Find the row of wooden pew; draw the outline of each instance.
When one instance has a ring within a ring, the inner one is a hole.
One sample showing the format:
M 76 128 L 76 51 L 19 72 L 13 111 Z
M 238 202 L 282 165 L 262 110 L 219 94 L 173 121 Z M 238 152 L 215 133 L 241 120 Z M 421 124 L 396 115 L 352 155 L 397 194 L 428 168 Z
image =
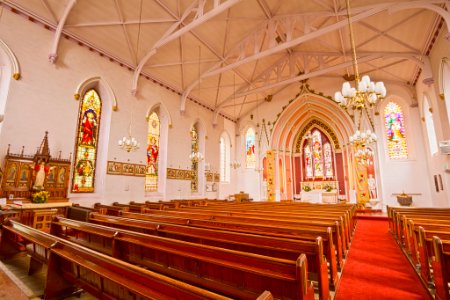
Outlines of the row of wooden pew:
M 230 299 L 314 299 L 313 281 L 317 283 L 319 299 L 330 299 L 330 288 L 334 289 L 338 283 L 337 271 L 348 248 L 354 228 L 354 207 L 343 205 L 324 205 L 256 203 L 237 204 L 221 201 L 192 205 L 180 205 L 155 209 L 151 203 L 99 205 L 91 209 L 71 208 L 67 217 L 56 217 L 52 223 L 50 235 L 39 232 L 14 221 L 7 221 L 3 227 L 0 254 L 5 257 L 24 249 L 31 254 L 30 273 L 34 273 L 44 263 L 48 264 L 48 280 L 57 280 L 58 286 L 47 284 L 45 291 L 46 299 L 56 298 L 73 291 L 74 285 L 98 296 L 117 299 Z M 178 289 L 190 293 L 190 297 L 179 296 Z M 131 206 L 144 207 L 138 212 L 132 212 Z M 133 275 L 138 270 L 145 271 L 140 278 Z M 138 284 L 148 286 L 139 294 Z M 156 288 L 153 281 L 165 286 Z M 131 277 L 137 284 L 129 286 Z M 164 296 L 155 294 L 161 289 Z M 113 277 L 111 273 L 124 275 Z M 119 267 L 113 267 L 119 261 Z
M 254 203 L 238 204 L 227 202 L 212 202 L 206 206 L 184 207 L 174 209 L 156 210 L 146 207 L 144 203 L 138 204 L 145 207 L 140 213 L 132 213 L 130 208 L 123 204 L 110 206 L 104 205 L 96 205 L 112 216 L 105 217 L 100 214 L 92 214 L 89 221 L 108 226 L 115 226 L 125 229 L 139 231 L 151 234 L 214 245 L 230 249 L 244 250 L 253 253 L 273 256 L 279 258 L 295 260 L 300 252 L 307 255 L 309 278 L 318 282 L 319 298 L 328 300 L 330 296 L 329 288 L 336 289 L 338 278 L 338 268 L 342 268 L 344 255 L 349 246 L 349 242 L 355 226 L 354 217 L 355 210 L 353 206 L 343 205 L 334 206 L 284 203 Z M 287 249 L 278 250 L 280 244 L 286 246 L 288 242 L 297 247 L 290 248 L 291 254 L 286 253 Z M 258 249 L 254 246 L 250 251 L 249 244 L 258 245 L 265 245 L 266 249 Z M 235 241 L 230 240 L 230 231 L 233 231 Z M 121 220 L 113 217 L 118 215 L 125 219 Z M 311 243 L 316 243 L 319 247 L 311 247 Z M 321 242 L 317 243 L 317 237 L 321 237 Z M 207 239 L 208 235 L 215 237 Z
M 423 281 L 435 290 L 435 299 L 450 300 L 450 292 L 449 288 L 450 280 L 450 208 L 410 208 L 388 207 L 388 213 L 390 229 L 411 260 L 416 266 Z

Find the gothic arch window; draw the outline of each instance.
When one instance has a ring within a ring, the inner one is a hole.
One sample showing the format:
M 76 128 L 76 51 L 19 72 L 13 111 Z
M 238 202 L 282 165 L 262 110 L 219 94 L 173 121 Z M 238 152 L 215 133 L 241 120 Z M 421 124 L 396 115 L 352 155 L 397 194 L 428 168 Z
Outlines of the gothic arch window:
M 72 182 L 72 193 L 94 193 L 95 174 L 97 159 L 98 142 L 101 113 L 102 102 L 98 94 L 94 89 L 89 89 L 84 95 L 80 104 L 77 131 L 77 136 L 75 148 L 75 155 Z
M 322 141 L 321 134 L 319 130 L 315 130 L 312 134 L 312 146 L 313 166 L 314 176 L 318 178 L 320 178 L 324 177 L 323 158 Z
M 145 181 L 145 192 L 156 192 L 158 189 L 158 173 L 160 141 L 160 119 L 156 112 L 152 112 L 148 118 L 148 124 L 147 147 L 147 167 Z
M 225 133 L 224 132 L 220 138 L 220 181 L 223 182 L 230 182 L 230 151 L 230 140 L 227 134 Z
M 246 143 L 246 168 L 253 168 L 253 170 L 256 166 L 255 142 L 255 132 L 253 128 L 249 128 L 246 133 L 245 137 Z
M 429 99 L 424 94 L 423 105 L 423 115 L 425 123 L 428 138 L 428 142 L 430 150 L 431 155 L 437 154 L 438 150 L 438 145 L 437 140 L 434 123 L 433 116 L 430 105 L 429 104 Z
M 386 133 L 387 139 L 387 143 L 388 155 L 389 159 L 404 159 L 408 158 L 408 152 L 406 136 L 406 131 L 403 112 L 400 106 L 396 103 L 391 101 L 386 105 L 384 110 L 385 126 Z

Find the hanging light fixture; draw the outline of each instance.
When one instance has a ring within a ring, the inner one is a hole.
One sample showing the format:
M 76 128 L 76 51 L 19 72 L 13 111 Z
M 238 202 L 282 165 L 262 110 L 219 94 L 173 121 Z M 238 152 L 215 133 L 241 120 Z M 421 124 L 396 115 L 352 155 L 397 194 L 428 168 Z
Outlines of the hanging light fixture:
M 128 130 L 128 136 L 124 136 L 123 138 L 118 141 L 118 146 L 123 150 L 129 153 L 129 152 L 133 152 L 139 149 L 140 145 L 136 138 L 133 137 L 131 133 L 131 129 L 133 118 L 133 107 L 131 107 L 131 113 L 130 122 Z M 142 14 L 142 0 L 140 2 L 140 6 L 138 30 L 136 48 L 135 58 L 137 64 L 137 55 L 139 47 L 139 42 L 141 26 Z
M 230 166 L 234 169 L 238 169 L 241 165 L 241 163 L 239 161 L 235 160 L 234 161 L 230 163 Z
M 233 115 L 234 119 L 236 117 L 235 114 L 236 90 L 236 85 L 235 78 L 236 74 L 234 72 L 233 81 Z M 238 160 L 235 159 L 235 160 L 230 163 L 230 165 L 233 169 L 237 170 L 236 169 L 240 168 L 241 164 Z
M 204 158 L 204 157 L 202 153 L 197 150 L 194 150 L 189 156 L 190 160 L 193 162 L 199 162 L 205 159 Z
M 121 149 L 126 151 L 127 152 L 133 152 L 139 149 L 140 145 L 136 138 L 133 137 L 131 133 L 132 119 L 132 113 L 131 116 L 130 123 L 129 125 L 128 136 L 124 136 L 123 138 L 118 141 L 118 145 Z
M 355 122 L 356 131 L 349 139 L 350 143 L 355 147 L 356 151 L 360 156 L 364 153 L 366 153 L 365 148 L 368 145 L 377 141 L 376 134 L 369 129 L 367 130 L 361 130 L 362 120 L 363 119 L 363 110 L 371 122 L 368 110 L 374 107 L 377 102 L 386 96 L 386 89 L 383 82 L 372 82 L 367 74 L 361 78 L 359 73 L 356 52 L 356 48 L 352 26 L 350 6 L 349 0 L 346 0 L 350 38 L 351 43 L 353 64 L 355 87 L 352 87 L 349 81 L 343 83 L 341 91 L 337 91 L 334 98 L 335 102 L 339 104 L 345 110 L 350 109 L 352 112 L 359 111 L 359 115 Z M 360 150 L 363 152 L 358 152 Z
M 194 141 L 195 138 L 197 140 L 189 156 L 189 158 L 193 163 L 197 163 L 203 160 L 204 159 L 204 155 L 198 150 L 198 139 L 196 129 L 195 131 L 193 127 L 190 132 L 191 132 L 191 137 Z M 200 99 L 200 73 L 201 53 L 201 48 L 199 45 L 198 69 L 198 78 L 199 82 L 198 87 L 199 87 L 198 94 L 199 92 L 198 96 Z
M 375 105 L 377 101 L 383 99 L 386 95 L 386 89 L 383 82 L 372 82 L 367 74 L 361 78 L 360 78 L 357 61 L 356 50 L 352 25 L 349 0 L 346 0 L 348 17 L 349 28 L 352 51 L 353 65 L 355 80 L 355 87 L 351 86 L 350 82 L 344 82 L 342 86 L 342 90 L 335 93 L 334 99 L 339 105 L 345 109 L 360 110 L 371 108 Z

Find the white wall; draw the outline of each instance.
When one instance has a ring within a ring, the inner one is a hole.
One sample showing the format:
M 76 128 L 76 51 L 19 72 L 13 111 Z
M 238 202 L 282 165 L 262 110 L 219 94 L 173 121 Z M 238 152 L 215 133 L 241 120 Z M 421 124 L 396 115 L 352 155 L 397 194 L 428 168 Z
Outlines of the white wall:
M 74 93 L 78 85 L 88 78 L 99 76 L 111 86 L 118 102 L 118 112 L 111 112 L 111 121 L 107 135 L 105 149 L 105 159 L 146 164 L 146 136 L 147 130 L 146 113 L 155 104 L 161 102 L 171 113 L 173 127 L 169 129 L 167 151 L 167 167 L 190 169 L 189 155 L 191 151 L 189 127 L 200 118 L 205 126 L 205 160 L 218 168 L 219 162 L 219 137 L 225 126 L 221 116 L 217 127 L 212 127 L 212 112 L 188 101 L 185 116 L 179 115 L 180 96 L 148 80 L 140 79 L 138 97 L 133 97 L 130 93 L 132 72 L 69 40 L 61 39 L 58 59 L 55 65 L 49 63 L 47 59 L 54 33 L 37 24 L 30 22 L 25 18 L 4 9 L 0 26 L 0 36 L 15 54 L 22 68 L 22 78 L 18 81 L 11 81 L 10 89 L 5 109 L 5 118 L 0 136 L 0 157 L 2 166 L 8 143 L 13 152 L 19 152 L 23 144 L 26 154 L 32 154 L 40 144 L 46 130 L 49 130 L 50 153 L 55 156 L 61 151 L 64 159 L 74 152 L 74 148 L 79 102 L 74 100 Z M 144 178 L 107 175 L 105 168 L 96 170 L 104 173 L 104 179 L 100 183 L 104 188 L 93 195 L 81 194 L 72 199 L 86 205 L 96 202 L 110 203 L 114 201 L 127 202 L 131 200 L 140 201 L 152 198 L 144 193 Z M 199 194 L 191 194 L 189 181 L 167 180 L 165 199 L 206 196 L 217 199 L 217 193 L 205 193 L 204 187 L 199 187 Z M 141 148 L 133 153 L 124 152 L 117 145 L 117 141 L 127 133 L 131 115 L 133 115 L 132 133 L 141 142 Z M 234 123 L 226 125 L 232 137 Z M 227 187 L 227 193 L 231 193 L 232 187 Z M 102 127 L 109 127 L 102 123 Z

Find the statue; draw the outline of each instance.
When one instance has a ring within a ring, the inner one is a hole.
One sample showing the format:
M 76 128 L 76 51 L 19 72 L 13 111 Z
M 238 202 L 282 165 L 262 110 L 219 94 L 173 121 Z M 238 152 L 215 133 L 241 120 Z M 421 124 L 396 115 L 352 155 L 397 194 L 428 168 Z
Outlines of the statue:
M 33 163 L 31 166 L 35 172 L 35 181 L 33 185 L 33 190 L 35 190 L 39 191 L 44 189 L 44 184 L 45 178 L 49 171 L 55 168 L 56 167 L 50 167 L 44 163 L 46 162 L 42 160 L 40 160 L 38 164 Z

